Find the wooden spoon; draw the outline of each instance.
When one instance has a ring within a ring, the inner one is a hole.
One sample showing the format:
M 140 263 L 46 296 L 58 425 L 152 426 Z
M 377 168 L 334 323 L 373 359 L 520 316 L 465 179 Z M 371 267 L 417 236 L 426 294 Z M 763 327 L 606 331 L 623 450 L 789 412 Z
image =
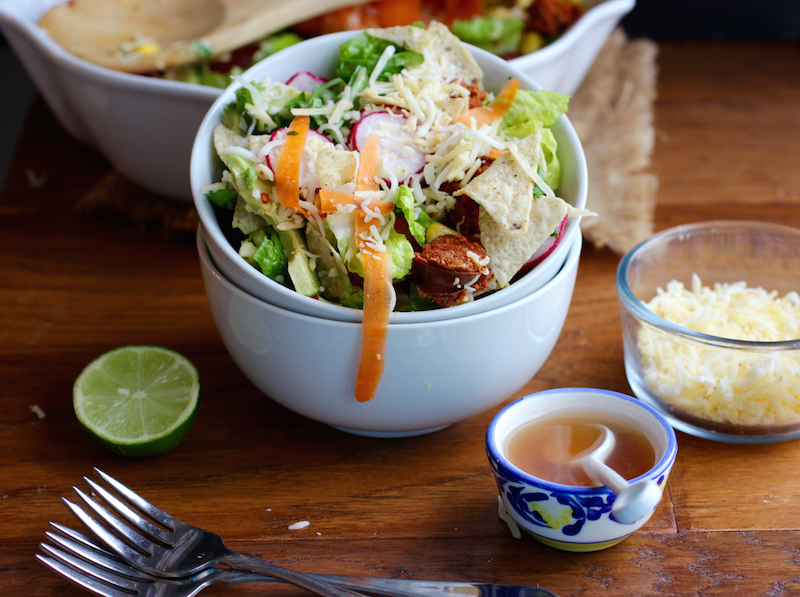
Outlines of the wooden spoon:
M 346 6 L 361 4 L 367 0 L 72 0 L 54 7 L 42 17 L 40 24 L 56 42 L 73 54 L 90 62 L 112 69 L 135 73 L 144 73 L 198 61 L 201 54 L 205 57 L 217 56 L 253 42 L 291 25 Z

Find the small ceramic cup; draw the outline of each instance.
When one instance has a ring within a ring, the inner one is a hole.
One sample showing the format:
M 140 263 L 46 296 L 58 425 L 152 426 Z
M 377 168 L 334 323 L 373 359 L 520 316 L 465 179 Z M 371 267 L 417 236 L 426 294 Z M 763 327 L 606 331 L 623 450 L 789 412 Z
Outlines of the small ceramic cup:
M 677 443 L 675 432 L 665 418 L 654 409 L 632 397 L 612 391 L 589 388 L 564 388 L 543 391 L 526 396 L 504 407 L 492 420 L 486 435 L 486 450 L 497 484 L 503 507 L 513 523 L 546 545 L 567 551 L 584 552 L 601 550 L 615 545 L 643 526 L 652 515 L 656 508 L 631 524 L 620 523 L 611 512 L 616 495 L 606 486 L 590 487 L 565 485 L 537 478 L 514 465 L 508 459 L 508 445 L 510 437 L 521 428 L 542 417 L 578 415 L 588 420 L 595 414 L 599 420 L 610 417 L 621 419 L 639 428 L 651 443 L 655 454 L 655 464 L 650 470 L 629 482 L 651 479 L 664 488 L 677 455 Z

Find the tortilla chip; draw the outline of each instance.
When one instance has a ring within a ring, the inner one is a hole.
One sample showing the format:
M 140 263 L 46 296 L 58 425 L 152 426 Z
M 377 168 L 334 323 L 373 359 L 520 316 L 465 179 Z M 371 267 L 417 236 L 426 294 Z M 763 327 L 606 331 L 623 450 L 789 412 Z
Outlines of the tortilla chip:
M 243 234 L 247 235 L 254 231 L 264 227 L 268 224 L 265 219 L 259 215 L 249 210 L 246 206 L 247 205 L 243 198 L 239 195 L 236 202 L 232 219 L 232 228 L 238 228 Z
M 233 131 L 221 124 L 218 124 L 215 128 L 213 134 L 213 142 L 217 155 L 222 156 L 228 152 L 227 149 L 231 146 L 243 146 L 245 143 L 245 139 Z
M 469 106 L 469 100 L 467 97 L 448 97 L 442 100 L 435 102 L 437 107 L 454 120 L 463 113 L 467 111 Z
M 439 61 L 444 73 L 463 80 L 469 84 L 476 84 L 482 80 L 482 71 L 473 57 L 458 37 L 451 33 L 447 26 L 435 21 L 431 21 L 426 28 L 414 26 L 398 26 L 381 29 L 375 28 L 366 29 L 366 33 L 374 37 L 392 42 L 400 46 L 419 53 L 427 50 L 431 58 Z
M 355 156 L 352 152 L 335 148 L 333 145 L 327 144 L 318 153 L 315 162 L 315 166 L 318 177 L 320 181 L 321 188 L 325 190 L 336 190 L 346 183 L 354 181 L 356 174 L 357 161 Z
M 569 205 L 561 198 L 545 195 L 534 200 L 530 208 L 528 229 L 523 233 L 509 234 L 508 230 L 497 222 L 482 206 L 479 211 L 479 223 L 481 242 L 490 258 L 490 266 L 499 289 L 508 285 L 513 277 L 523 265 L 557 228 L 569 210 Z
M 248 140 L 249 144 L 249 150 L 256 154 L 270 141 L 272 135 L 254 135 L 256 134 L 250 136 Z
M 454 195 L 465 194 L 482 207 L 493 220 L 510 234 L 525 234 L 528 230 L 535 183 L 513 155 L 508 151 L 499 157 L 482 173 L 474 178 Z M 538 157 L 541 150 L 542 135 L 538 132 L 522 140 L 518 145 L 520 155 L 529 162 L 535 170 L 538 166 Z

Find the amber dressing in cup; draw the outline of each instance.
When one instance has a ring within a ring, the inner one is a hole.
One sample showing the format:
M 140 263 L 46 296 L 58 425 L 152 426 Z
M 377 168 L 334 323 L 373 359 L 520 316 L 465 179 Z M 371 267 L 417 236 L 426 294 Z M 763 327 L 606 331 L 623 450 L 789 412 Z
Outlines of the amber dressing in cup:
M 625 419 L 580 414 L 544 417 L 521 426 L 510 434 L 506 447 L 508 460 L 522 470 L 538 478 L 561 484 L 579 486 L 595 486 L 584 471 L 582 465 L 572 461 L 589 451 L 598 440 L 600 431 L 596 424 L 606 425 L 613 433 L 617 442 L 605 462 L 627 480 L 640 476 L 655 466 L 655 450 L 644 432 Z

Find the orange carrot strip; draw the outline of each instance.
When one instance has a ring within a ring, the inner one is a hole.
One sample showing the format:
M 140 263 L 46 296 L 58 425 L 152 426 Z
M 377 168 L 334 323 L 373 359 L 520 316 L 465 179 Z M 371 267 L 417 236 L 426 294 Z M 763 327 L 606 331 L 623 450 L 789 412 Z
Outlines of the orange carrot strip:
M 352 194 L 338 191 L 321 189 L 319 192 L 320 196 L 320 211 L 324 213 L 329 213 L 336 212 L 340 206 L 353 205 L 359 207 L 363 204 L 359 198 Z M 390 213 L 396 206 L 390 201 L 381 201 L 373 199 L 367 203 L 370 210 L 377 211 L 383 215 Z
M 359 211 L 356 222 L 356 236 L 364 267 L 362 342 L 358 372 L 356 382 L 355 397 L 360 402 L 371 400 L 374 396 L 383 373 L 385 348 L 388 333 L 393 294 L 390 259 L 387 251 L 378 251 L 368 246 L 371 222 L 366 222 L 367 216 L 363 211 Z M 357 190 L 377 190 L 379 186 L 375 179 L 377 172 L 379 156 L 378 138 L 374 134 L 369 136 L 361 153 L 357 182 Z
M 376 180 L 379 157 L 378 135 L 372 134 L 368 136 L 363 149 L 360 153 L 360 162 L 357 177 L 357 190 L 363 190 L 374 191 L 379 190 L 379 185 Z
M 299 202 L 299 179 L 300 165 L 310 124 L 310 118 L 306 116 L 296 116 L 290 124 L 286 138 L 281 148 L 277 162 L 275 174 L 275 188 L 277 197 L 281 204 L 296 211 L 302 212 Z
M 355 396 L 359 402 L 371 400 L 374 396 L 383 373 L 385 352 L 392 298 L 391 264 L 387 250 L 379 251 L 369 247 L 367 243 L 370 236 L 371 223 L 365 222 L 366 216 L 361 211 L 357 216 L 356 233 L 364 267 L 362 341 L 358 373 L 356 381 Z
M 487 106 L 483 106 L 471 109 L 463 113 L 456 118 L 454 122 L 470 126 L 470 120 L 474 118 L 478 127 L 494 122 L 503 116 L 513 103 L 520 85 L 519 79 L 509 79 L 494 100 Z

